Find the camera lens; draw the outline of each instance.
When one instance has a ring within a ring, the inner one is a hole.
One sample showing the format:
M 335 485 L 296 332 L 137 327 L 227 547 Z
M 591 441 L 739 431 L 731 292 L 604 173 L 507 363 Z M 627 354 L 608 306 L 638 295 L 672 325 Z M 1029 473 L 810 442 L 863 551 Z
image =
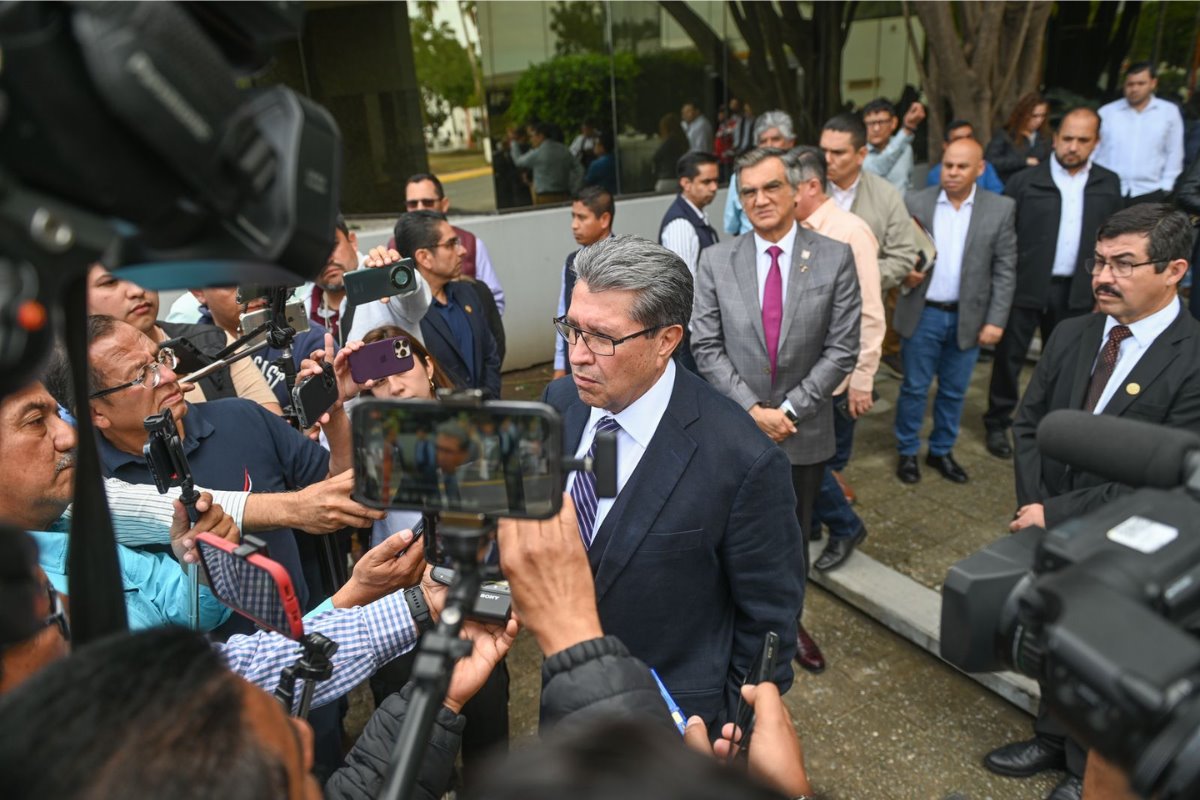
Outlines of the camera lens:
M 413 280 L 412 269 L 407 265 L 401 264 L 392 268 L 389 278 L 392 285 L 395 289 L 403 291 L 409 287 Z

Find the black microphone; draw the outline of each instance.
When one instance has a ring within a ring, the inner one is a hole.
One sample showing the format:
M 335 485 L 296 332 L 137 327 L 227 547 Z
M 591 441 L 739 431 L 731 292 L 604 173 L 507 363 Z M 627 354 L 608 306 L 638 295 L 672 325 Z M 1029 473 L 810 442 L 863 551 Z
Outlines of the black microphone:
M 1037 428 L 1037 447 L 1043 455 L 1068 464 L 1077 469 L 1097 474 L 1109 480 L 1134 487 L 1174 488 L 1183 484 L 1188 470 L 1188 455 L 1200 449 L 1200 436 L 1189 431 L 1106 415 L 1094 415 L 1084 411 L 1063 409 L 1050 412 Z

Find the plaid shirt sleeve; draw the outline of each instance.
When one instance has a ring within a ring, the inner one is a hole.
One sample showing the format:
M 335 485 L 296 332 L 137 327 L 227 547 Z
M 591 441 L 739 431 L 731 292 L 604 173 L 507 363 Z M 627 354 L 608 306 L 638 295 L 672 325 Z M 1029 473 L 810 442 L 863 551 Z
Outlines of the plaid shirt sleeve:
M 314 708 L 332 702 L 347 693 L 386 663 L 413 648 L 418 640 L 417 630 L 402 592 L 398 591 L 365 606 L 326 611 L 306 620 L 306 632 L 320 632 L 340 645 L 332 659 L 334 667 L 331 679 L 317 683 L 312 702 Z M 274 692 L 279 683 L 281 671 L 295 662 L 302 650 L 297 643 L 275 632 L 259 631 L 251 635 L 233 635 L 226 643 L 213 643 L 222 654 L 231 670 L 268 692 Z M 303 689 L 304 680 L 298 680 L 295 692 L 297 705 Z

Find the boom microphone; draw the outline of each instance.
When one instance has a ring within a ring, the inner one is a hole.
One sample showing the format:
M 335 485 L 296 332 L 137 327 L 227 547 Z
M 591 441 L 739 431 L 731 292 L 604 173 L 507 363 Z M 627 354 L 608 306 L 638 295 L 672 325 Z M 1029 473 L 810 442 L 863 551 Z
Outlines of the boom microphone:
M 1048 413 L 1037 428 L 1037 447 L 1042 454 L 1080 470 L 1097 474 L 1109 480 L 1134 487 L 1174 488 L 1184 483 L 1200 455 L 1193 456 L 1200 448 L 1200 436 L 1188 431 L 1107 415 L 1094 415 L 1085 411 L 1061 409 Z

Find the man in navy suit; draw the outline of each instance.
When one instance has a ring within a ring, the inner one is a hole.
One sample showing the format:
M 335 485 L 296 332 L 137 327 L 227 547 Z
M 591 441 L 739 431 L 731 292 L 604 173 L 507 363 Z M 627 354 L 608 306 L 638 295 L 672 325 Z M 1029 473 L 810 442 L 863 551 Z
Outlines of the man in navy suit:
M 782 692 L 791 685 L 795 638 L 789 634 L 802 607 L 804 584 L 800 534 L 787 458 L 741 408 L 671 359 L 691 318 L 693 277 L 679 256 L 656 244 L 630 236 L 608 238 L 581 251 L 574 265 L 577 276 L 569 312 L 555 323 L 567 344 L 572 374 L 549 385 L 543 398 L 563 415 L 565 454 L 587 455 L 598 429 L 616 432 L 618 454 L 617 497 L 597 499 L 591 475 L 574 472 L 567 481 L 595 579 L 599 611 L 604 630 L 621 638 L 633 654 L 656 670 L 686 715 L 699 715 L 711 726 L 731 717 L 740 684 L 770 631 L 781 635 L 775 680 Z
M 412 259 L 430 288 L 433 298 L 428 311 L 419 324 L 426 348 L 459 388 L 480 388 L 489 399 L 500 395 L 500 363 L 495 339 L 490 330 L 474 286 L 455 280 L 460 276 L 465 248 L 444 214 L 426 209 L 402 214 L 394 228 L 396 250 L 402 255 Z

